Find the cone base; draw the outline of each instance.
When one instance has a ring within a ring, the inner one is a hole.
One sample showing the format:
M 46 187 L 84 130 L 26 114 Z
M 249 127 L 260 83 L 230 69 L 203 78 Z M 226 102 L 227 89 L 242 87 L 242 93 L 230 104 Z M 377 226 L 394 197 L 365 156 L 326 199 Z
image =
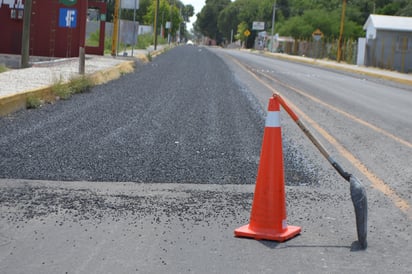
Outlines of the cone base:
M 252 238 L 258 240 L 271 240 L 281 242 L 285 241 L 301 233 L 301 227 L 293 226 L 287 226 L 286 230 L 282 232 L 277 232 L 272 229 L 260 229 L 254 230 L 250 229 L 249 225 L 246 225 L 239 228 L 235 229 L 234 234 L 238 237 L 243 237 Z

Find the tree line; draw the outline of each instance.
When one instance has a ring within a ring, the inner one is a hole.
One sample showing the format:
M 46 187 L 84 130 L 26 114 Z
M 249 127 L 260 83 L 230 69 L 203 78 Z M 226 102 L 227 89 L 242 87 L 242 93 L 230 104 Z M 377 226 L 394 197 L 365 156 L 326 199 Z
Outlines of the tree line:
M 157 33 L 162 33 L 162 27 L 165 32 L 169 32 L 169 29 L 165 31 L 166 22 L 171 22 L 170 34 L 173 36 L 180 30 L 181 37 L 186 37 L 188 33 L 185 22 L 189 22 L 189 18 L 194 15 L 194 7 L 191 5 L 186 5 L 179 0 L 159 0 Z M 134 15 L 134 10 L 130 9 L 121 9 L 120 14 L 121 19 L 133 21 L 135 15 L 135 20 L 141 24 L 148 25 L 153 25 L 155 16 L 156 6 L 156 0 L 139 0 L 139 7 Z M 107 4 L 107 21 L 111 22 L 113 19 L 115 0 L 104 0 Z
M 204 35 L 216 40 L 217 44 L 234 39 L 246 40 L 243 33 L 247 29 L 251 31 L 248 47 L 252 46 L 256 32 L 251 30 L 254 21 L 264 22 L 266 31 L 271 32 L 273 15 L 275 9 L 275 18 L 274 31 L 281 36 L 289 36 L 300 39 L 308 39 L 316 29 L 320 29 L 326 37 L 335 38 L 339 36 L 342 7 L 343 0 L 236 0 L 206 0 L 206 4 L 197 15 L 197 20 L 194 25 L 194 32 L 199 35 Z M 408 0 L 347 0 L 347 4 L 345 20 L 345 26 L 343 36 L 347 38 L 355 38 L 364 36 L 363 26 L 370 14 L 377 14 L 403 16 L 412 16 L 412 1 Z

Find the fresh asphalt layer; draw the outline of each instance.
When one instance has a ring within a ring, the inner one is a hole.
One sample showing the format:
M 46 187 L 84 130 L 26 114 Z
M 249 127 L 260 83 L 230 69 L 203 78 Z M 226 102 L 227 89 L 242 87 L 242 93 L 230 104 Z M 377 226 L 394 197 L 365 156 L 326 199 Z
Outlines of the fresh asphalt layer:
M 65 102 L 60 102 L 32 111 L 23 111 L 0 120 L 2 131 L 0 142 L 1 159 L 0 168 L 0 178 L 16 178 L 58 180 L 161 182 L 212 183 L 253 183 L 259 154 L 263 120 L 257 111 L 250 106 L 247 97 L 243 95 L 220 59 L 204 50 L 190 49 L 181 47 L 130 74 L 108 84 L 95 87 L 91 93 L 76 96 Z M 192 62 L 194 54 L 198 59 Z
M 411 229 L 401 224 L 394 234 L 391 228 L 381 228 L 372 223 L 368 250 L 356 252 L 356 232 L 348 188 L 334 172 L 325 171 L 314 159 L 307 159 L 304 148 L 298 148 L 287 138 L 283 141 L 287 191 L 288 223 L 302 226 L 302 234 L 284 243 L 240 239 L 233 236 L 233 229 L 248 223 L 263 130 L 265 112 L 248 89 L 243 86 L 225 62 L 205 48 L 184 46 L 168 51 L 135 71 L 105 85 L 94 87 L 90 93 L 77 95 L 66 101 L 59 101 L 35 110 L 25 110 L 0 118 L 0 272 L 5 273 L 317 273 L 387 273 L 391 271 L 406 273 L 411 268 L 407 255 L 411 250 L 407 240 Z M 395 212 L 386 219 L 395 224 L 402 220 L 401 213 Z M 378 204 L 378 199 L 370 201 L 371 207 L 390 207 L 389 202 Z M 378 217 L 372 212 L 372 221 Z

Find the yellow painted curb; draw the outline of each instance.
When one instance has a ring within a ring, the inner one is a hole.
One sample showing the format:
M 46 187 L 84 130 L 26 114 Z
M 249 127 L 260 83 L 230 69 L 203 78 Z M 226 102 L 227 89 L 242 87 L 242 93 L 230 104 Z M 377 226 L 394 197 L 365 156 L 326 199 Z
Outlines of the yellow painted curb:
M 44 87 L 12 95 L 0 97 L 0 116 L 4 116 L 13 112 L 26 108 L 27 104 L 27 99 L 31 97 L 46 101 L 47 102 L 51 102 L 56 100 L 56 96 L 52 92 L 51 87 Z
M 27 99 L 31 97 L 47 102 L 52 102 L 56 100 L 56 95 L 52 91 L 52 86 L 48 86 L 39 88 L 11 95 L 5 96 L 0 97 L 0 117 L 4 116 L 22 109 L 25 109 L 27 106 Z M 112 80 L 117 79 L 123 74 L 133 72 L 134 70 L 134 61 L 127 61 L 121 63 L 114 67 L 105 69 L 91 74 L 86 76 L 92 81 L 93 85 L 98 85 L 106 83 Z
M 105 69 L 104 70 L 98 71 L 88 76 L 88 78 L 92 81 L 94 85 L 98 85 L 106 83 L 112 80 L 118 79 L 122 75 L 128 73 L 130 73 L 134 71 L 134 61 L 126 61 L 128 62 L 123 62 L 114 67 Z

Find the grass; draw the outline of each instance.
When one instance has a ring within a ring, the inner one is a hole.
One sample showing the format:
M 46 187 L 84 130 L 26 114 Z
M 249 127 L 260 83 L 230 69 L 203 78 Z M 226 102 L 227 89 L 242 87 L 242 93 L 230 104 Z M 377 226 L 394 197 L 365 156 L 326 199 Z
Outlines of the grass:
M 7 67 L 3 64 L 0 64 L 0 73 L 7 71 L 8 71 Z
M 38 98 L 34 96 L 28 96 L 26 100 L 26 107 L 29 109 L 34 109 L 38 108 L 42 105 L 43 101 Z
M 89 91 L 93 84 L 90 79 L 84 76 L 80 76 L 82 77 L 76 77 L 69 80 L 69 82 L 65 83 L 61 80 L 58 81 L 54 84 L 53 84 L 51 88 L 53 93 L 60 99 L 65 100 L 69 99 L 72 95 Z
M 79 77 L 73 78 L 68 83 L 70 89 L 73 94 L 82 93 L 89 91 L 92 86 L 92 83 L 90 79 L 84 76 Z
M 136 49 L 147 49 L 149 46 L 154 44 L 153 34 L 141 34 L 143 35 L 138 35 L 137 42 L 135 48 Z M 106 37 L 105 39 L 104 52 L 105 54 L 109 54 L 111 53 L 112 45 L 112 37 Z M 127 50 L 131 50 L 132 49 L 132 45 L 126 45 L 122 43 L 119 43 L 119 51 Z M 96 43 L 96 39 L 98 39 L 96 35 L 91 35 L 89 38 L 88 42 L 94 44 L 92 43 Z M 158 36 L 158 44 L 167 44 L 167 39 L 163 38 L 160 36 Z
M 146 55 L 148 61 L 151 62 L 152 60 L 152 56 L 150 52 L 149 51 Z

